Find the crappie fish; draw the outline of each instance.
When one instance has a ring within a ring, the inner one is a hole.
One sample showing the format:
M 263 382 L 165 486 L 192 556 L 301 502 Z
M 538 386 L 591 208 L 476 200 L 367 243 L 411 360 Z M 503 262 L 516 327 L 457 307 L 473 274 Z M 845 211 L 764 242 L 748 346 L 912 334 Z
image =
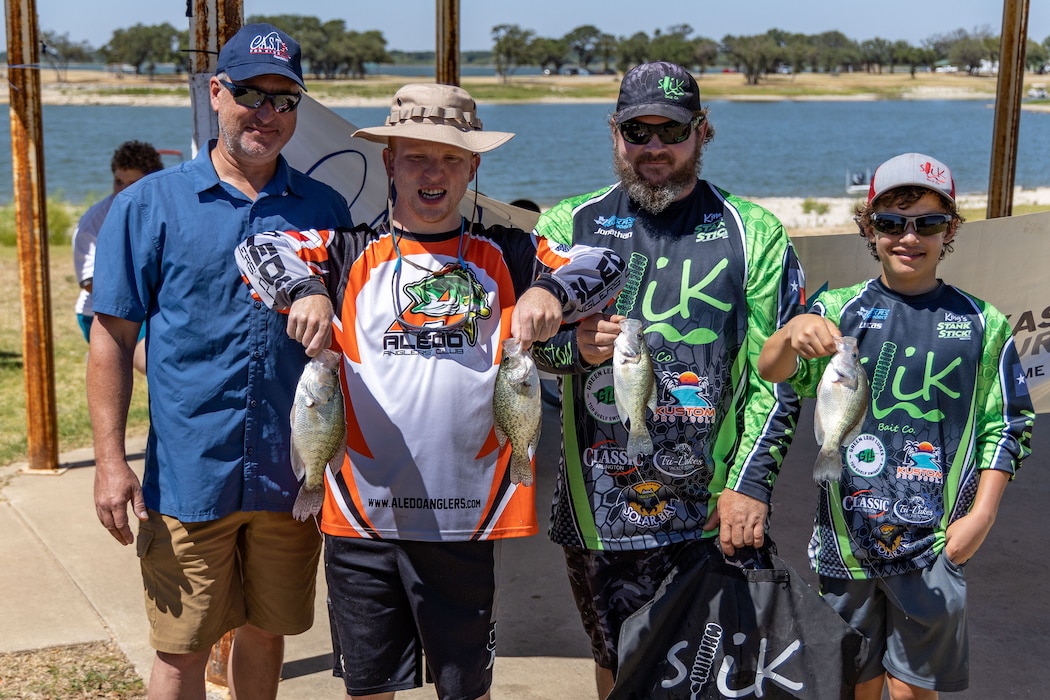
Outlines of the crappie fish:
M 814 466 L 814 480 L 818 482 L 825 481 L 836 481 L 840 478 L 842 467 L 839 448 L 851 442 L 859 435 L 867 410 L 869 395 L 869 387 L 866 373 L 859 360 L 856 337 L 845 336 L 836 340 L 837 352 L 833 355 L 823 374 L 818 386 L 815 413 L 815 437 L 821 447 Z
M 648 347 L 643 337 L 642 321 L 635 319 L 622 319 L 619 324 L 621 330 L 614 343 L 613 367 L 614 393 L 615 403 L 621 420 L 629 421 L 629 434 L 626 450 L 627 459 L 632 464 L 640 454 L 652 454 L 654 450 L 652 440 L 646 425 L 646 408 L 654 412 L 657 406 L 656 383 Z
M 510 338 L 503 341 L 502 357 L 496 379 L 493 400 L 493 407 L 497 439 L 502 448 L 509 440 L 511 446 L 510 477 L 512 483 L 530 487 L 533 481 L 533 472 L 529 449 L 534 453 L 538 445 L 542 416 L 539 373 L 531 354 L 523 350 L 518 339 Z
M 345 450 L 346 429 L 343 398 L 339 376 L 340 354 L 323 349 L 316 357 L 311 359 L 305 366 L 296 388 L 290 419 L 291 429 L 291 462 L 294 474 L 302 483 L 291 514 L 298 520 L 304 521 L 320 511 L 324 497 L 324 474 L 327 465 Z

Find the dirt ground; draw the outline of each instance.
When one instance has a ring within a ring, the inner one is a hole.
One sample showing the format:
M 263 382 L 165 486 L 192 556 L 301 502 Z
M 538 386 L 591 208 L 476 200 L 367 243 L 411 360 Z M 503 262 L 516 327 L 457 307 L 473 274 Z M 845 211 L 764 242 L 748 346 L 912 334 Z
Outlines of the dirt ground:
M 145 686 L 125 656 L 114 643 L 95 643 L 57 647 L 23 652 L 0 654 L 0 700 L 68 700 L 73 698 L 96 699 L 144 700 L 147 696 Z

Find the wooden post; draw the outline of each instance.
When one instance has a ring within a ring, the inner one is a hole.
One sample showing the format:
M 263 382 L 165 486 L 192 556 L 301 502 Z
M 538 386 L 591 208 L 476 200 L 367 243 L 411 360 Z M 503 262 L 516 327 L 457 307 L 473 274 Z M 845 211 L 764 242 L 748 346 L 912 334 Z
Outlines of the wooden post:
M 200 148 L 206 148 L 209 140 L 218 136 L 217 118 L 210 105 L 209 80 L 215 72 L 219 50 L 243 25 L 243 0 L 193 0 L 190 30 L 192 58 L 189 82 L 193 122 L 192 152 L 194 157 Z M 206 669 L 206 680 L 217 686 L 229 688 L 228 667 L 235 632 L 231 630 L 213 645 Z
M 28 461 L 30 470 L 37 473 L 54 472 L 58 469 L 57 419 L 55 401 L 53 343 L 44 157 L 40 77 L 38 68 L 39 44 L 35 0 L 10 0 L 6 3 L 10 120 L 15 222 L 17 237 L 23 329 L 23 361 L 26 407 Z
M 1000 37 L 1000 51 L 987 206 L 987 219 L 1012 215 L 1013 191 L 1015 176 L 1020 113 L 1025 65 L 1029 0 L 1004 0 L 1002 25 Z
M 216 116 L 210 105 L 209 81 L 215 70 L 219 50 L 243 25 L 243 0 L 192 0 L 192 15 L 190 19 L 191 65 L 189 76 L 190 99 L 193 116 L 192 156 L 218 134 Z
M 228 671 L 229 658 L 236 630 L 231 630 L 225 634 L 213 645 L 206 669 L 206 681 L 221 687 L 229 688 Z
M 459 0 L 436 0 L 436 57 L 435 74 L 437 83 L 460 86 L 459 62 L 460 57 L 459 36 Z

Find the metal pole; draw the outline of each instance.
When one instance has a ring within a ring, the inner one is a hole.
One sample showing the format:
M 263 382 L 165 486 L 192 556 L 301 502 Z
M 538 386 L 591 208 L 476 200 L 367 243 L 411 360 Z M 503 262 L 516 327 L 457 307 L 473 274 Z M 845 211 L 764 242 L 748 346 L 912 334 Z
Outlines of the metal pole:
M 436 57 L 435 74 L 437 83 L 460 86 L 459 60 L 459 0 L 436 0 Z
M 31 471 L 58 470 L 57 420 L 55 402 L 53 344 L 47 220 L 40 77 L 38 69 L 39 46 L 35 0 L 9 0 L 6 4 L 8 57 L 9 99 L 15 221 L 17 236 L 23 327 L 23 359 L 26 405 L 28 462 Z
M 1013 190 L 1015 177 L 1018 137 L 1024 74 L 1029 2 L 1025 0 L 1004 0 L 1002 25 L 1000 41 L 1000 55 L 991 157 L 987 210 L 987 219 L 1012 215 Z

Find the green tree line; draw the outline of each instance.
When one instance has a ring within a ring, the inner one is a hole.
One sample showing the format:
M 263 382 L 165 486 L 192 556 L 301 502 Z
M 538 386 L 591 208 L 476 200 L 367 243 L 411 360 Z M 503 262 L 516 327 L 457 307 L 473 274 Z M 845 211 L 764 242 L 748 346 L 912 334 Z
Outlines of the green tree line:
M 468 63 L 489 63 L 505 81 L 521 66 L 535 66 L 555 74 L 568 70 L 579 72 L 623 72 L 642 61 L 669 60 L 699 72 L 718 65 L 740 72 L 751 85 L 770 73 L 863 71 L 877 73 L 905 68 L 913 73 L 942 65 L 977 75 L 983 64 L 998 61 L 1000 38 L 988 29 L 958 30 L 932 35 L 915 46 L 906 41 L 877 37 L 856 42 L 837 30 L 807 35 L 775 29 L 756 35 L 726 35 L 719 40 L 695 35 L 692 26 L 683 24 L 617 37 L 588 24 L 576 27 L 560 38 L 543 37 L 517 24 L 498 24 L 491 29 L 491 52 L 463 52 L 460 59 Z M 310 16 L 284 14 L 249 16 L 247 22 L 270 22 L 297 38 L 303 48 L 304 68 L 317 79 L 363 77 L 369 64 L 433 61 L 434 51 L 389 52 L 381 31 L 349 29 L 344 20 L 326 20 Z M 70 63 L 95 62 L 133 65 L 136 73 L 152 75 L 159 64 L 172 64 L 179 73 L 190 68 L 189 32 L 164 24 L 147 26 L 140 24 L 115 30 L 107 43 L 97 48 L 45 30 L 42 36 L 42 62 L 53 67 L 61 81 Z M 1046 73 L 1050 60 L 1050 35 L 1041 42 L 1026 40 L 1026 67 L 1033 72 Z
M 929 37 L 916 46 L 905 41 L 880 38 L 856 41 L 835 30 L 811 35 L 772 29 L 763 34 L 746 36 L 726 35 L 719 40 L 695 35 L 689 24 L 679 24 L 648 34 L 642 31 L 626 37 L 615 37 L 590 24 L 577 27 L 561 38 L 542 37 L 515 24 L 501 24 L 492 28 L 493 60 L 497 73 L 506 79 L 520 66 L 533 65 L 553 73 L 561 73 L 566 65 L 575 63 L 579 71 L 622 72 L 644 61 L 666 60 L 686 66 L 701 73 L 710 67 L 723 66 L 743 73 L 748 84 L 757 84 L 763 75 L 774 73 L 866 71 L 871 72 L 908 68 L 912 73 L 942 65 L 977 74 L 985 62 L 995 63 L 999 56 L 999 37 L 988 30 L 966 31 L 962 29 Z M 1043 74 L 1050 68 L 1050 36 L 1041 43 L 1027 39 L 1026 65 L 1029 70 Z

